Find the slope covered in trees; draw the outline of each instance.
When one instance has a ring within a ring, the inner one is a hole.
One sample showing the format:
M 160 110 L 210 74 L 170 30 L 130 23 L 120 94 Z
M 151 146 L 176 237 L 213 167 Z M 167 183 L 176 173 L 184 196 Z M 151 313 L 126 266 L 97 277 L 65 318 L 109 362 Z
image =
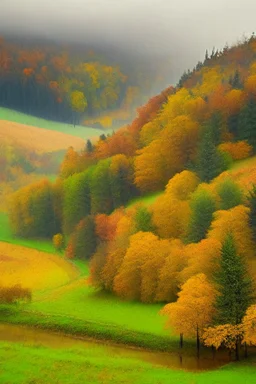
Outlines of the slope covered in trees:
M 232 172 L 228 171 L 238 162 L 256 154 L 256 121 L 254 117 L 256 107 L 256 40 L 253 36 L 242 43 L 221 52 L 212 52 L 211 58 L 207 53 L 204 64 L 199 63 L 192 72 L 185 74 L 176 87 L 170 87 L 138 109 L 136 119 L 129 125 L 108 137 L 102 134 L 98 143 L 92 143 L 88 140 L 85 150 L 78 152 L 71 147 L 66 154 L 56 183 L 42 182 L 20 190 L 13 195 L 10 210 L 10 219 L 13 231 L 17 236 L 50 238 L 60 232 L 64 236 L 66 243 L 66 255 L 70 258 L 90 259 L 90 284 L 128 300 L 166 303 L 163 313 L 169 317 L 171 325 L 182 335 L 192 336 L 197 339 L 198 353 L 200 340 L 217 348 L 222 345 L 238 350 L 241 342 L 254 343 L 254 338 L 250 336 L 255 328 L 253 304 L 256 290 L 255 217 L 255 175 L 247 174 L 247 183 L 239 173 L 239 168 Z M 154 203 L 148 206 L 134 205 L 129 208 L 124 208 L 133 197 L 164 190 Z M 226 277 L 233 273 L 237 286 Z M 231 305 L 224 311 L 228 293 Z M 210 326 L 207 334 L 203 329 Z M 239 307 L 241 312 L 234 312 Z
M 96 117 L 102 116 L 99 124 L 104 127 L 110 127 L 116 112 L 118 120 L 130 120 L 130 115 L 135 105 L 141 102 L 145 96 L 151 92 L 148 77 L 157 82 L 159 71 L 164 72 L 164 65 L 158 64 L 159 69 L 152 69 L 145 59 L 141 65 L 139 58 L 119 57 L 101 52 L 95 52 L 87 47 L 76 46 L 78 47 L 35 41 L 23 41 L 7 38 L 0 38 L 0 105 L 5 107 L 51 120 L 60 121 L 76 124 L 89 119 L 89 124 Z M 120 117 L 120 110 L 126 118 Z M 116 62 L 112 58 L 116 57 Z

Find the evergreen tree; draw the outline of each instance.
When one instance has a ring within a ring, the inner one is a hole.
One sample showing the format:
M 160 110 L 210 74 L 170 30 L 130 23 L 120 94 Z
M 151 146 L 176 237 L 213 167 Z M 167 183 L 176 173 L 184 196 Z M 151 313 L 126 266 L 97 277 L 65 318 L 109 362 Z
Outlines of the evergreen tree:
M 254 241 L 256 241 L 256 185 L 254 184 L 252 188 L 249 192 L 248 200 L 248 204 L 250 209 L 249 218 L 249 224 L 252 231 L 252 233 Z
M 88 138 L 86 145 L 86 152 L 91 153 L 93 152 L 94 148 L 90 140 Z
M 220 203 L 220 209 L 225 210 L 231 209 L 232 208 L 238 205 L 242 204 L 242 202 L 243 196 L 242 191 L 238 185 L 231 179 L 226 179 L 219 185 L 218 189 L 218 193 L 221 200 Z
M 238 70 L 236 70 L 234 76 L 231 76 L 229 82 L 229 84 L 233 87 L 231 88 L 238 89 L 242 89 L 243 87 L 242 80 L 241 82 L 240 74 Z
M 256 104 L 254 100 L 250 99 L 248 102 L 242 109 L 239 116 L 238 127 L 238 136 L 240 140 L 247 140 L 249 144 L 253 146 L 254 150 L 256 150 Z
M 226 156 L 216 148 L 216 138 L 214 139 L 213 130 L 212 126 L 207 126 L 204 130 L 201 141 L 199 145 L 198 155 L 196 163 L 196 170 L 198 174 L 202 181 L 209 182 L 218 175 L 229 167 L 229 160 L 227 156 Z
M 216 305 L 217 313 L 216 320 L 218 324 L 230 324 L 235 325 L 240 324 L 246 312 L 252 301 L 253 288 L 251 279 L 249 276 L 244 260 L 237 253 L 235 242 L 232 234 L 228 234 L 223 242 L 221 250 L 220 267 L 219 271 L 215 275 L 219 293 L 216 299 Z
M 227 123 L 228 131 L 236 137 L 238 136 L 239 117 L 239 113 L 235 113 L 235 114 L 230 115 L 227 120 Z
M 83 259 L 89 259 L 93 255 L 96 250 L 97 244 L 97 239 L 95 231 L 95 224 L 93 216 L 90 215 L 80 221 L 76 228 L 74 233 L 72 235 L 72 241 L 74 245 L 74 253 L 75 257 Z
M 152 216 L 151 212 L 149 212 L 147 208 L 143 206 L 142 206 L 138 208 L 134 217 L 135 225 L 135 232 L 143 231 L 144 232 L 154 232 L 154 226 L 152 222 Z
M 192 210 L 190 222 L 188 231 L 187 242 L 196 243 L 200 241 L 205 238 L 208 230 L 211 224 L 213 217 L 213 213 L 215 212 L 216 208 L 214 197 L 207 191 L 203 190 L 197 190 L 192 196 L 190 205 Z

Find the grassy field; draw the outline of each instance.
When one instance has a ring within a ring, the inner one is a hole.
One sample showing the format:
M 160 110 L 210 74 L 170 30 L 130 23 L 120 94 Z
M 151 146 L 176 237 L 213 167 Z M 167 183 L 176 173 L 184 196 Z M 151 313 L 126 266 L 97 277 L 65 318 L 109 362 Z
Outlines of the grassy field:
M 98 136 L 102 134 L 102 130 L 83 126 L 78 126 L 74 127 L 74 125 L 50 121 L 29 115 L 24 114 L 16 111 L 5 108 L 0 107 L 0 120 L 4 120 L 22 124 L 29 126 L 31 126 L 64 133 L 70 135 L 79 137 L 85 140 L 91 137 Z
M 77 278 L 80 274 L 76 267 L 62 258 L 55 255 L 36 250 L 7 243 L 1 242 L 0 244 L 1 284 L 5 286 L 11 286 L 16 284 L 20 284 L 25 287 L 33 290 L 31 291 L 41 291 L 50 290 L 54 288 L 68 284 L 71 281 Z
M 170 369 L 161 366 L 153 361 L 145 361 L 139 356 L 129 356 L 129 354 L 117 353 L 104 346 L 81 348 L 69 348 L 63 349 L 49 348 L 41 346 L 26 346 L 21 344 L 17 344 L 0 342 L 0 359 L 1 363 L 0 378 L 1 384 L 83 384 L 126 384 L 130 383 L 137 384 L 168 384 L 172 383 L 185 384 L 253 384 L 255 381 L 255 368 L 256 360 L 233 364 L 228 365 L 216 370 L 200 372 L 201 373 Z

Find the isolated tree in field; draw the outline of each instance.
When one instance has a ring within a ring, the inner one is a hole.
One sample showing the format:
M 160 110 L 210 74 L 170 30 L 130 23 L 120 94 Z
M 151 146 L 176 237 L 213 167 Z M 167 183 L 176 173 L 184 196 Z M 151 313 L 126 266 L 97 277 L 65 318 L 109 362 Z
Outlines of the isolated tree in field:
M 160 313 L 167 316 L 167 326 L 179 333 L 182 339 L 183 335 L 190 337 L 196 337 L 197 343 L 197 352 L 199 357 L 200 339 L 206 326 L 210 325 L 215 314 L 214 301 L 215 301 L 216 291 L 213 285 L 209 282 L 204 274 L 197 274 L 189 279 L 186 283 L 182 285 L 181 290 L 178 294 L 178 298 L 177 302 L 168 304 L 162 309 Z
M 213 196 L 207 190 L 199 189 L 192 195 L 190 205 L 192 211 L 190 220 L 189 225 L 187 240 L 189 242 L 198 242 L 205 238 L 208 230 L 211 224 L 213 218 L 213 214 L 216 209 L 216 204 Z
M 242 204 L 243 196 L 243 194 L 241 188 L 233 180 L 228 178 L 229 179 L 224 180 L 220 185 L 218 185 L 217 191 L 220 198 L 220 209 L 225 210 L 231 209 L 232 208 L 238 205 Z
M 64 243 L 64 239 L 62 234 L 61 233 L 57 233 L 59 234 L 54 235 L 52 240 L 53 242 L 54 248 L 58 251 L 59 251 L 63 250 L 65 245 Z

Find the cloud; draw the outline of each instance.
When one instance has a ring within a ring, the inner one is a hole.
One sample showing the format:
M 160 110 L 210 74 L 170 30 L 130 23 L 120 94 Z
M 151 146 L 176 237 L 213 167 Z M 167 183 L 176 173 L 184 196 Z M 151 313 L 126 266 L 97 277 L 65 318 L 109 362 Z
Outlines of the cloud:
M 204 0 L 39 0 L 0 0 L 0 32 L 27 34 L 69 41 L 86 42 L 101 46 L 113 45 L 127 51 L 140 53 L 141 55 L 164 56 L 169 56 L 179 72 L 194 65 L 199 59 L 203 59 L 205 50 L 213 47 L 222 48 L 226 42 L 234 43 L 245 34 L 250 34 L 254 31 L 256 4 L 255 0 L 215 0 L 211 2 Z

